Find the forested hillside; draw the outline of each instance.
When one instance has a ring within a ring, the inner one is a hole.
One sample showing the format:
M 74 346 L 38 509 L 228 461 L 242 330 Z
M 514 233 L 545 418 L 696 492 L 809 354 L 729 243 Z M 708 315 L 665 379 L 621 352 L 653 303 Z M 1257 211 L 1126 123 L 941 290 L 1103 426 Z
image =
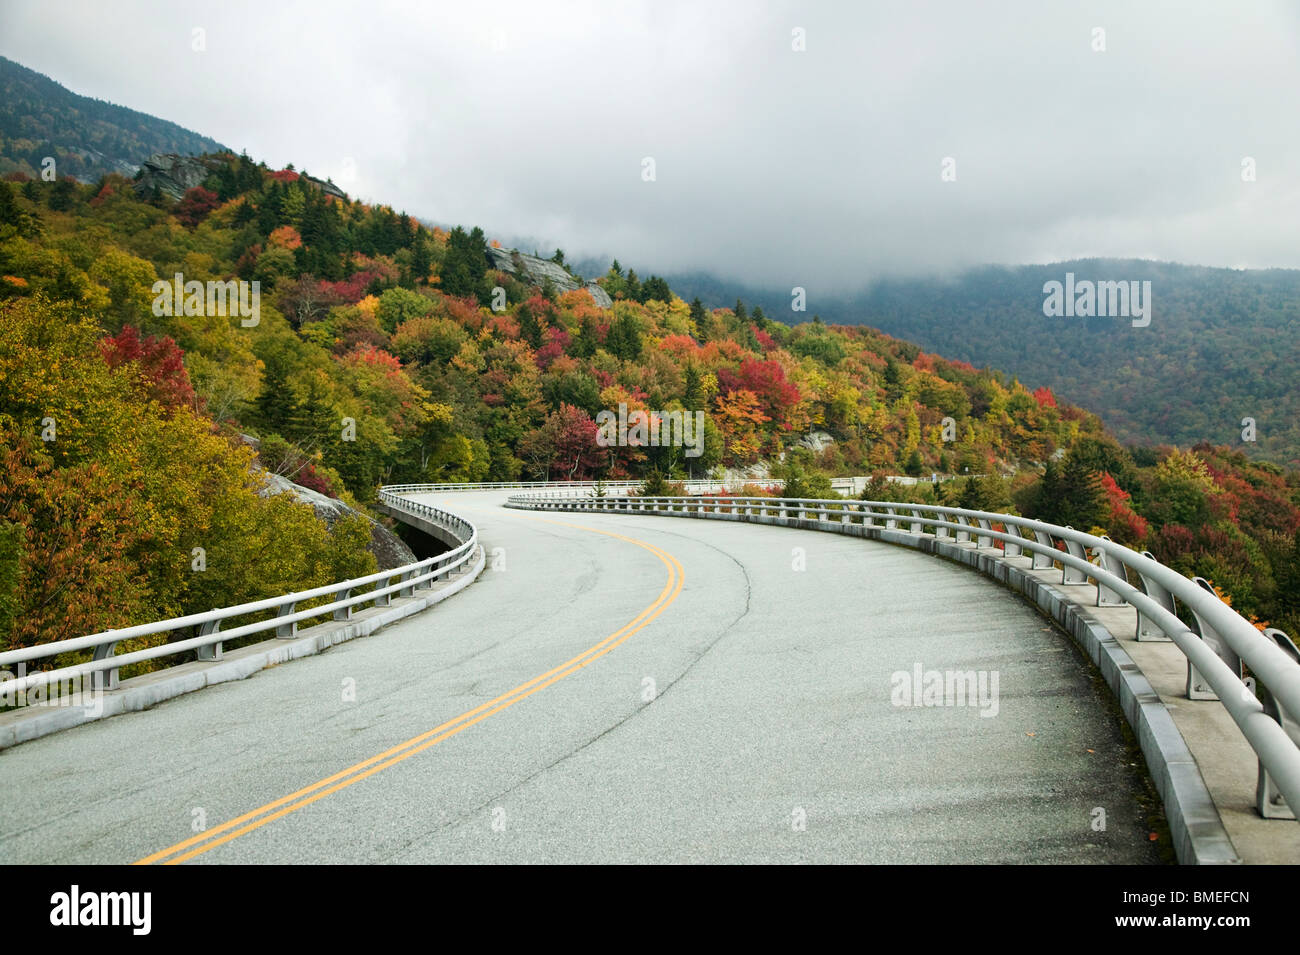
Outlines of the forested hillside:
M 949 279 L 883 280 L 858 296 L 829 298 L 810 294 L 808 309 L 829 321 L 873 326 L 951 358 L 1001 369 L 1100 415 L 1108 428 L 1124 442 L 1194 444 L 1201 441 L 1238 446 L 1250 457 L 1294 464 L 1300 457 L 1300 391 L 1291 385 L 1300 355 L 1300 271 L 1218 269 L 1125 259 L 1072 261 L 1043 266 L 980 268 Z M 1115 318 L 1045 317 L 1043 284 L 1063 280 L 1069 271 L 1080 280 L 1151 281 L 1152 317 L 1146 328 Z M 767 305 L 769 314 L 784 321 L 792 319 L 789 293 L 756 292 L 700 273 L 672 279 L 674 288 L 723 304 L 739 296 Z M 1255 441 L 1242 441 L 1243 417 L 1256 420 Z
M 142 161 L 157 153 L 201 154 L 223 149 L 219 143 L 167 121 L 131 109 L 73 93 L 47 77 L 0 56 L 0 176 L 15 170 L 37 178 L 44 170 L 47 156 L 56 160 L 51 173 L 89 183 L 110 172 L 132 174 Z
M 0 187 L 0 423 L 8 459 L 0 477 L 0 632 L 15 644 L 209 606 L 342 574 L 365 561 L 354 527 L 330 534 L 308 527 L 299 505 L 258 496 L 251 441 L 263 466 L 323 492 L 369 501 L 380 483 L 645 476 L 652 486 L 715 469 L 769 463 L 788 493 L 826 494 L 833 473 L 939 473 L 969 478 L 911 491 L 984 508 L 1007 508 L 1100 529 L 1213 577 L 1249 612 L 1290 619 L 1299 525 L 1296 476 L 1220 448 L 1128 452 L 1106 434 L 1098 418 L 997 372 L 944 358 L 867 328 L 782 324 L 743 304 L 711 310 L 676 297 L 666 281 L 613 263 L 600 282 L 613 307 L 600 308 L 585 288 L 562 292 L 492 268 L 481 229 L 430 229 L 389 207 L 363 205 L 296 173 L 225 153 L 202 161 L 206 179 L 177 199 L 116 174 L 88 186 L 11 176 Z M 621 405 L 649 412 L 704 413 L 703 453 L 689 458 L 682 447 L 600 447 L 595 416 Z M 193 307 L 159 308 L 158 282 L 257 282 L 257 314 L 219 314 L 200 296 Z M 203 547 L 225 576 L 190 574 L 192 548 Z

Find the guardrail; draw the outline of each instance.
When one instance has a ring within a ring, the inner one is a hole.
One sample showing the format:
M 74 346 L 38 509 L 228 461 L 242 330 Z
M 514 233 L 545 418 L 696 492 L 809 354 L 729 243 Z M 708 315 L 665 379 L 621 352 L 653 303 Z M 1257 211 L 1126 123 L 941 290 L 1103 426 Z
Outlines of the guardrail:
M 645 485 L 643 480 L 631 481 L 555 481 L 533 482 L 492 482 L 385 485 L 380 493 L 403 494 L 422 494 L 452 492 L 515 489 L 538 489 L 567 490 L 579 495 L 585 491 L 599 488 L 612 493 L 616 492 L 623 493 L 635 492 Z M 704 479 L 688 479 L 671 483 L 681 483 L 690 493 L 716 493 L 726 491 L 729 482 Z
M 511 489 L 544 489 L 567 490 L 579 493 L 586 489 L 602 488 L 607 492 L 635 493 L 646 484 L 643 479 L 618 481 L 569 481 L 493 482 L 387 485 L 382 490 L 399 494 L 412 493 L 432 493 Z M 750 485 L 782 484 L 777 478 L 757 478 L 738 480 L 692 479 L 669 480 L 669 484 L 681 484 L 691 494 L 723 493 L 732 487 Z M 865 477 L 832 478 L 831 484 L 834 489 L 857 493 L 869 478 Z M 890 482 L 916 483 L 917 479 L 891 476 Z
M 385 503 L 437 522 L 463 542 L 446 553 L 399 567 L 312 589 L 208 611 L 0 653 L 0 669 L 84 650 L 93 650 L 91 661 L 25 674 L 0 682 L 0 699 L 14 699 L 37 686 L 68 683 L 90 676 L 92 690 L 117 689 L 121 666 L 196 651 L 199 660 L 214 661 L 222 659 L 222 642 L 275 629 L 276 638 L 293 639 L 300 621 L 331 614 L 335 621 L 350 621 L 354 608 L 364 604 L 387 607 L 393 595 L 412 596 L 416 590 L 426 589 L 470 560 L 478 545 L 478 533 L 473 524 L 458 515 L 380 491 Z M 116 645 L 125 640 L 162 633 L 172 633 L 192 628 L 197 631 L 195 636 L 115 656 Z M 274 610 L 274 616 L 222 632 L 221 623 L 234 617 Z M 320 597 L 334 597 L 328 603 L 297 611 L 297 605 Z
M 1018 516 L 933 505 L 844 500 L 701 496 L 681 497 L 578 498 L 544 493 L 512 496 L 506 506 L 527 509 L 566 510 L 740 520 L 845 532 L 854 527 L 877 528 L 885 540 L 888 534 L 924 536 L 979 548 L 998 547 L 1003 557 L 1027 559 L 1032 570 L 1062 569 L 1062 585 L 1097 585 L 1097 606 L 1133 606 L 1137 611 L 1137 640 L 1171 640 L 1187 658 L 1187 693 L 1190 700 L 1220 700 L 1259 759 L 1256 810 L 1265 818 L 1295 819 L 1300 800 L 1300 651 L 1285 633 L 1274 628 L 1261 631 L 1225 604 L 1202 578 L 1190 579 L 1156 561 L 1150 553 L 1134 551 L 1112 540 Z M 1176 613 L 1180 602 L 1194 617 L 1195 627 L 1186 626 Z

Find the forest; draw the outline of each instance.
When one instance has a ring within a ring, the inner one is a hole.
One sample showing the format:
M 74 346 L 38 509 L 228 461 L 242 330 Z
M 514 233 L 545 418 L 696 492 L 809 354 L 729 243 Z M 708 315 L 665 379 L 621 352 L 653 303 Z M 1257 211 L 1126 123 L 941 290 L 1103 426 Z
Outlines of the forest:
M 481 227 L 430 228 L 408 214 L 335 194 L 291 167 L 274 170 L 241 154 L 205 156 L 209 177 L 177 200 L 117 173 L 85 185 L 67 177 L 49 183 L 14 170 L 0 184 L 0 600 L 0 649 L 232 603 L 358 574 L 374 566 L 360 521 L 324 528 L 303 504 L 260 493 L 263 469 L 364 508 L 382 483 L 584 478 L 644 478 L 649 490 L 726 469 L 799 497 L 828 493 L 830 475 L 877 474 L 868 496 L 919 495 L 1096 529 L 1215 582 L 1240 611 L 1296 633 L 1300 556 L 1300 481 L 1295 473 L 1223 445 L 1123 446 L 1092 414 L 1004 373 L 932 353 L 868 327 L 773 321 L 758 305 L 711 308 L 676 296 L 667 280 L 612 262 L 599 282 L 614 303 L 600 309 L 586 290 L 534 285 L 491 267 Z M 599 447 L 596 415 L 621 406 L 650 413 L 703 411 L 705 428 L 699 457 L 674 447 Z M 262 301 L 255 327 L 223 315 L 156 314 L 154 284 L 179 276 L 193 282 L 255 281 Z M 942 479 L 905 488 L 882 480 L 898 473 Z M 195 547 L 205 548 L 208 571 L 191 572 Z
M 1300 392 L 1291 385 L 1300 353 L 1300 270 L 1212 268 L 1136 259 L 1091 259 L 1030 266 L 983 266 L 943 277 L 879 277 L 860 293 L 810 297 L 807 309 L 830 321 L 878 328 L 954 359 L 997 368 L 1100 415 L 1109 430 L 1125 443 L 1193 445 L 1202 442 L 1236 446 L 1251 457 L 1293 466 L 1300 464 Z M 1082 281 L 1150 281 L 1153 314 L 1145 328 L 1114 318 L 1049 317 L 1044 314 L 1044 284 L 1063 281 L 1069 272 Z M 767 305 L 774 318 L 790 319 L 790 291 L 752 289 L 699 273 L 669 277 L 674 288 L 710 302 L 730 302 L 737 296 Z

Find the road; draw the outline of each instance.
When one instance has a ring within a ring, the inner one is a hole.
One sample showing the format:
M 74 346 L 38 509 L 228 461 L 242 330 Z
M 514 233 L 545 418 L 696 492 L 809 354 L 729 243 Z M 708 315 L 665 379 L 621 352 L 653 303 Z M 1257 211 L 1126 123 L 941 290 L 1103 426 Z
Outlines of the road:
M 1122 717 L 1069 639 L 1024 601 L 978 574 L 908 549 L 812 531 L 643 516 L 544 514 L 502 509 L 503 491 L 426 497 L 475 521 L 489 555 L 489 567 L 469 589 L 425 613 L 326 652 L 133 713 L 66 731 L 0 752 L 0 863 L 119 863 L 136 861 L 213 863 L 914 862 L 1151 863 L 1161 858 L 1142 760 L 1123 738 Z M 961 705 L 896 706 L 915 668 L 984 673 L 988 695 Z

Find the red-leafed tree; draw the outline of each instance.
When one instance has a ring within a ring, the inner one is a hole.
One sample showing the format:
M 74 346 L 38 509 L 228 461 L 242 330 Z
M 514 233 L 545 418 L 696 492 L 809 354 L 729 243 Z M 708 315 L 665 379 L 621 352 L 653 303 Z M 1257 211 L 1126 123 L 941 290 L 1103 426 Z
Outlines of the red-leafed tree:
M 798 403 L 800 396 L 798 388 L 786 379 L 783 367 L 776 361 L 762 361 L 746 358 L 736 373 L 724 367 L 717 370 L 717 378 L 722 394 L 744 391 L 751 392 L 757 399 L 761 411 L 779 427 L 784 427 L 791 409 Z
M 562 402 L 558 411 L 551 413 L 542 425 L 525 435 L 519 445 L 520 455 L 536 475 L 549 479 L 581 480 L 589 477 L 600 462 L 599 447 L 597 443 L 598 426 L 586 411 Z
M 178 203 L 173 213 L 177 220 L 187 228 L 194 228 L 201 222 L 215 209 L 220 205 L 220 199 L 216 193 L 199 186 L 187 190 L 183 197 Z
M 183 363 L 183 352 L 172 338 L 148 336 L 142 339 L 135 327 L 126 324 L 116 336 L 105 337 L 100 343 L 101 353 L 109 366 L 114 368 L 133 363 L 139 372 L 138 382 L 141 392 L 165 408 L 198 407 L 196 396 Z
M 1112 476 L 1107 472 L 1103 472 L 1100 477 L 1108 508 L 1107 526 L 1111 536 L 1127 545 L 1140 545 L 1145 541 L 1148 529 L 1146 520 L 1134 512 L 1130 504 L 1131 495 L 1119 486 Z

